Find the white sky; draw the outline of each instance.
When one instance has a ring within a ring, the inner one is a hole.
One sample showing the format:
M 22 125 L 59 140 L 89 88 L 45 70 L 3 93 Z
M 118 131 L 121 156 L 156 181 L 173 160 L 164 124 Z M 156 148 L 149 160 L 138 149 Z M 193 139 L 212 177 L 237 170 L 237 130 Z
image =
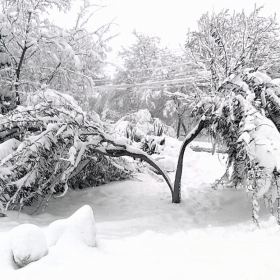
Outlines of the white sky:
M 104 23 L 109 23 L 113 18 L 116 25 L 112 29 L 113 33 L 120 33 L 119 37 L 112 39 L 111 44 L 114 50 L 109 57 L 114 60 L 117 52 L 122 46 L 129 46 L 133 41 L 133 36 L 131 33 L 133 29 L 149 35 L 155 35 L 161 38 L 162 45 L 166 46 L 175 51 L 180 49 L 180 44 L 183 45 L 189 28 L 194 31 L 197 26 L 197 22 L 203 13 L 215 11 L 218 12 L 224 9 L 229 8 L 231 12 L 235 11 L 240 12 L 243 8 L 247 14 L 253 11 L 255 2 L 258 6 L 265 5 L 261 15 L 266 16 L 276 14 L 280 14 L 280 0 L 225 0 L 223 1 L 217 0 L 129 0 L 100 0 L 100 2 L 109 6 L 96 13 L 90 23 L 89 28 L 94 29 Z M 74 22 L 74 16 L 70 14 L 68 18 L 60 17 L 55 20 L 65 25 L 69 21 Z M 96 1 L 92 0 L 91 2 L 96 3 Z M 78 5 L 78 1 L 75 3 Z

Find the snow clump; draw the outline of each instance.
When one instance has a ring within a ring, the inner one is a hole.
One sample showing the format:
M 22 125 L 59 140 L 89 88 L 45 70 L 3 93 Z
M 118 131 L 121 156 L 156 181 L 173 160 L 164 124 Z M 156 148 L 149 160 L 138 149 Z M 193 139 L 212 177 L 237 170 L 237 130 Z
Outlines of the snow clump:
M 18 226 L 11 230 L 11 249 L 14 261 L 20 268 L 25 266 L 30 263 L 38 260 L 48 254 L 48 248 L 46 238 L 44 233 L 42 229 L 35 225 L 31 224 L 23 224 Z
M 96 238 L 95 240 L 96 232 L 96 227 L 93 213 L 92 209 L 89 205 L 85 205 L 76 211 L 73 215 L 66 219 L 62 219 L 55 221 L 49 225 L 47 232 L 48 245 L 53 246 L 60 242 L 64 241 L 68 242 L 69 240 L 82 243 L 93 248 L 96 244 Z

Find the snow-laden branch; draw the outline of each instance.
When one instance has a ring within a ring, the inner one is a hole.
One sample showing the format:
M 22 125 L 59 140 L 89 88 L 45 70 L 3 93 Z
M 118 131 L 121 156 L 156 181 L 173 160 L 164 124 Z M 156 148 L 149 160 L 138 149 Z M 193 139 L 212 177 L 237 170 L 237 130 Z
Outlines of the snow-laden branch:
M 17 207 L 21 208 L 26 204 L 30 203 L 39 197 L 43 199 L 52 195 L 59 197 L 64 196 L 69 188 L 69 184 L 82 172 L 98 172 L 98 176 L 102 175 L 102 168 L 98 169 L 102 163 L 109 168 L 104 176 L 121 179 L 129 176 L 132 171 L 126 167 L 125 160 L 117 159 L 124 156 L 129 156 L 133 158 L 138 158 L 146 162 L 156 169 L 163 177 L 167 183 L 173 196 L 172 184 L 168 175 L 151 157 L 141 150 L 131 146 L 107 133 L 101 129 L 101 124 L 88 118 L 71 96 L 48 89 L 29 96 L 28 107 L 19 106 L 16 110 L 3 117 L 0 126 L 3 131 L 17 130 L 24 141 L 19 144 L 15 152 L 2 160 L 0 164 L 0 207 L 3 215 L 10 209 Z M 28 129 L 32 129 L 35 125 L 36 130 L 31 131 L 30 135 L 26 134 Z M 131 167 L 138 163 L 131 162 Z M 87 170 L 89 165 L 93 170 Z

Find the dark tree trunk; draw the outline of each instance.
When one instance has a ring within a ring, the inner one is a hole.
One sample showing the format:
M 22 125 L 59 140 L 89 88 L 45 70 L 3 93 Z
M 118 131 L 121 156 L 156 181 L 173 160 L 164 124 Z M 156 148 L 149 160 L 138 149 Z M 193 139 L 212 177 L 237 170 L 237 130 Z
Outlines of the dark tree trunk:
M 19 92 L 19 88 L 20 76 L 22 68 L 22 67 L 25 57 L 27 51 L 32 45 L 27 47 L 27 42 L 25 41 L 23 46 L 20 45 L 22 51 L 18 65 L 16 71 L 16 82 L 15 87 L 16 99 L 16 105 L 20 105 L 21 104 Z M 25 32 L 26 36 L 27 36 L 30 30 L 29 27 L 29 25 L 31 21 L 32 12 L 29 11 L 28 13 L 28 17 L 26 30 Z
M 187 135 L 187 129 L 183 121 L 182 122 L 182 126 L 184 130 L 185 135 Z
M 181 137 L 180 136 L 181 120 L 181 117 L 179 117 L 178 120 L 177 133 L 177 138 Z
M 172 201 L 174 203 L 180 203 L 181 201 L 181 180 L 183 168 L 183 158 L 185 150 L 187 146 L 191 141 L 195 139 L 195 138 L 201 131 L 204 128 L 208 125 L 209 121 L 204 115 L 200 120 L 199 122 L 196 126 L 186 137 L 181 147 L 179 156 L 177 164 L 177 168 L 175 177 L 174 188 L 173 196 Z

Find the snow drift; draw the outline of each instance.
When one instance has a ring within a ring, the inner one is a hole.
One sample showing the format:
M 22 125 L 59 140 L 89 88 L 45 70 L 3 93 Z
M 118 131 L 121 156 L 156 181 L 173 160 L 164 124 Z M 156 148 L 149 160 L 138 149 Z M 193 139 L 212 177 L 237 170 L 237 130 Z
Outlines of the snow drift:
M 30 263 L 38 260 L 48 254 L 48 250 L 46 238 L 43 230 L 36 226 L 32 224 L 23 224 L 18 226 L 11 230 L 11 235 L 10 244 L 13 258 L 18 267 L 23 267 Z
M 70 239 L 71 241 L 84 243 L 88 246 L 92 247 L 96 245 L 96 239 L 95 241 L 96 232 L 96 228 L 92 209 L 89 205 L 85 205 L 74 213 L 74 214 L 67 219 L 58 220 L 50 224 L 47 231 L 48 246 L 55 246 L 58 242 L 62 242 Z

